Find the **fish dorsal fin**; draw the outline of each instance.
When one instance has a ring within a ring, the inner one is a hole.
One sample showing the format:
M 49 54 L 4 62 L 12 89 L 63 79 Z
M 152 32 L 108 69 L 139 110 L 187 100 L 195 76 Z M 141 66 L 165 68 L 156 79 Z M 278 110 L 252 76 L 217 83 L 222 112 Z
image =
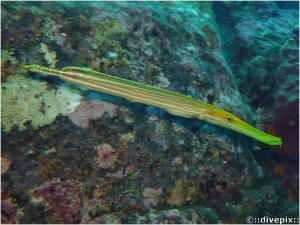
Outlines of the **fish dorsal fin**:
M 81 70 L 86 71 L 95 71 L 91 68 L 87 67 L 65 67 L 60 70 L 65 71 L 77 71 L 75 70 L 79 71 L 83 71 Z
M 60 70 L 64 71 L 67 71 L 71 69 L 73 67 L 65 67 Z
M 77 67 L 65 67 L 60 70 L 64 71 L 68 71 L 76 69 L 81 69 Z

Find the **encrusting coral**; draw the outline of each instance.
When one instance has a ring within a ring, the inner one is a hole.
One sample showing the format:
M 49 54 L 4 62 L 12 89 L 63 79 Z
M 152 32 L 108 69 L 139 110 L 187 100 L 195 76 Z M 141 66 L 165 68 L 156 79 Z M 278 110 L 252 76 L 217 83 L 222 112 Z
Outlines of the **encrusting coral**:
M 53 34 L 55 27 L 56 23 L 52 20 L 49 18 L 47 18 L 46 21 L 46 23 L 43 23 L 43 28 L 41 29 L 42 33 L 52 41 L 56 40 L 56 38 Z
M 21 75 L 14 75 L 8 76 L 7 82 L 2 84 L 2 98 L 1 103 L 7 107 L 2 107 L 2 128 L 8 133 L 15 125 L 19 125 L 19 130 L 25 129 L 24 122 L 31 121 L 32 128 L 36 129 L 47 124 L 51 124 L 59 113 L 63 115 L 70 115 L 81 102 L 82 96 L 77 90 L 73 89 L 66 85 L 60 86 L 57 90 L 53 89 L 49 90 L 47 88 L 48 83 L 39 80 L 29 79 Z M 113 112 L 104 107 L 104 111 L 101 115 L 105 112 L 105 109 L 112 113 Z M 88 119 L 94 119 L 91 115 Z M 90 111 L 94 116 L 95 112 Z
M 56 60 L 56 52 L 54 51 L 50 51 L 48 47 L 45 43 L 41 43 L 40 46 L 40 50 L 38 50 L 42 53 L 44 53 L 44 59 L 48 62 L 46 63 L 50 64 L 50 67 L 55 68 L 55 65 L 58 60 Z
M 146 205 L 151 206 L 157 206 L 159 197 L 162 195 L 162 189 L 161 187 L 157 189 L 153 189 L 149 187 L 147 187 L 144 189 L 142 194 L 145 199 L 145 201 Z
M 75 109 L 81 102 L 82 98 L 82 95 L 75 90 L 71 88 L 67 85 L 61 85 L 56 92 L 56 100 L 58 103 L 60 110 L 61 114 L 64 115 L 69 114 L 67 113 L 72 113 Z
M 107 72 L 108 70 L 108 68 L 111 64 L 111 60 L 104 57 L 98 58 L 97 56 L 94 61 L 91 62 L 91 67 L 96 70 L 101 71 L 102 71 L 101 67 L 103 64 L 103 69 L 104 71 L 102 72 Z
M 174 186 L 170 187 L 167 191 L 168 194 L 169 192 L 169 195 L 166 200 L 168 201 L 166 202 L 172 206 L 181 206 L 185 203 L 187 194 L 187 190 L 185 186 L 186 186 L 183 180 L 181 179 L 180 179 L 176 181 Z
M 18 63 L 18 61 L 14 55 L 14 52 L 10 52 L 7 50 L 3 49 L 2 51 L 1 49 L 1 63 L 9 60 L 12 64 L 14 64 Z
M 25 129 L 25 124 L 27 121 L 31 121 L 31 126 L 35 129 L 47 124 L 51 124 L 59 113 L 59 108 L 55 98 L 55 89 L 49 90 L 47 88 L 47 82 L 40 81 L 26 78 L 20 75 L 16 75 L 7 77 L 7 82 L 2 84 L 2 94 L 1 103 L 6 106 L 1 108 L 2 127 L 4 131 L 8 132 L 16 125 L 18 125 L 20 131 L 21 130 Z

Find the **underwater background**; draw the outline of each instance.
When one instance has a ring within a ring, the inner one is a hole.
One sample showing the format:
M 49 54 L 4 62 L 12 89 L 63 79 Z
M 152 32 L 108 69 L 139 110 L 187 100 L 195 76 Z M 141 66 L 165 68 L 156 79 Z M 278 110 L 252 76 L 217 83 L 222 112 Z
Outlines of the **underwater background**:
M 259 218 L 266 216 L 297 218 L 293 221 L 299 224 L 299 2 L 232 2 L 228 1 L 188 2 L 2 2 L 1 8 L 1 223 L 245 223 L 248 216 Z M 172 116 L 162 109 L 127 101 L 121 98 L 93 91 L 85 91 L 56 77 L 30 73 L 16 67 L 16 63 L 32 63 L 60 69 L 67 66 L 90 67 L 98 71 L 187 95 L 227 110 L 258 129 L 282 138 L 284 143 L 281 147 L 269 146 L 237 132 L 199 120 Z

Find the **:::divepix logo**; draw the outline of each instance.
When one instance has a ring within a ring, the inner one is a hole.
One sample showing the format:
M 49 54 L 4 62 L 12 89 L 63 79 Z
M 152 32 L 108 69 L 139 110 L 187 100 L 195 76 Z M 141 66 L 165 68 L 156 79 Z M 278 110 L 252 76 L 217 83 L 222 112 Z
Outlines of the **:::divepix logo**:
M 267 224 L 271 223 L 276 224 L 299 224 L 299 217 L 297 218 L 281 217 L 283 218 L 274 218 L 266 216 L 259 218 L 249 216 L 246 218 L 246 222 L 249 224 Z

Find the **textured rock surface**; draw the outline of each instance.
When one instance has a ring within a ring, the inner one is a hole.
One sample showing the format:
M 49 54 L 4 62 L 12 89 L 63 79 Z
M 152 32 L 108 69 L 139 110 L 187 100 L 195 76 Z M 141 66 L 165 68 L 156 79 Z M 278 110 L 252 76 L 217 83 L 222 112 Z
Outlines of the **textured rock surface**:
M 293 26 L 299 23 L 296 11 L 290 9 L 284 10 L 280 10 L 275 2 L 249 2 L 249 4 L 240 4 L 236 2 L 229 2 L 224 4 L 220 7 L 218 16 L 221 29 L 221 34 L 225 41 L 223 46 L 229 63 L 239 84 L 238 86 L 246 101 L 255 109 L 264 101 L 269 106 L 274 106 L 273 94 L 275 90 L 276 71 L 281 62 L 279 55 L 281 47 L 286 40 L 292 34 Z M 234 46 L 225 44 L 235 42 Z M 227 26 L 234 25 L 233 30 Z M 229 9 L 230 13 L 224 13 L 228 11 Z
M 296 37 L 292 37 L 286 41 L 283 45 L 281 49 L 281 56 L 282 62 L 280 66 L 277 71 L 276 78 L 277 86 L 277 90 L 275 96 L 276 105 L 275 116 L 275 125 L 277 133 L 283 138 L 283 145 L 281 151 L 285 154 L 293 157 L 298 160 L 299 154 L 299 112 L 298 114 L 299 106 L 299 46 Z

